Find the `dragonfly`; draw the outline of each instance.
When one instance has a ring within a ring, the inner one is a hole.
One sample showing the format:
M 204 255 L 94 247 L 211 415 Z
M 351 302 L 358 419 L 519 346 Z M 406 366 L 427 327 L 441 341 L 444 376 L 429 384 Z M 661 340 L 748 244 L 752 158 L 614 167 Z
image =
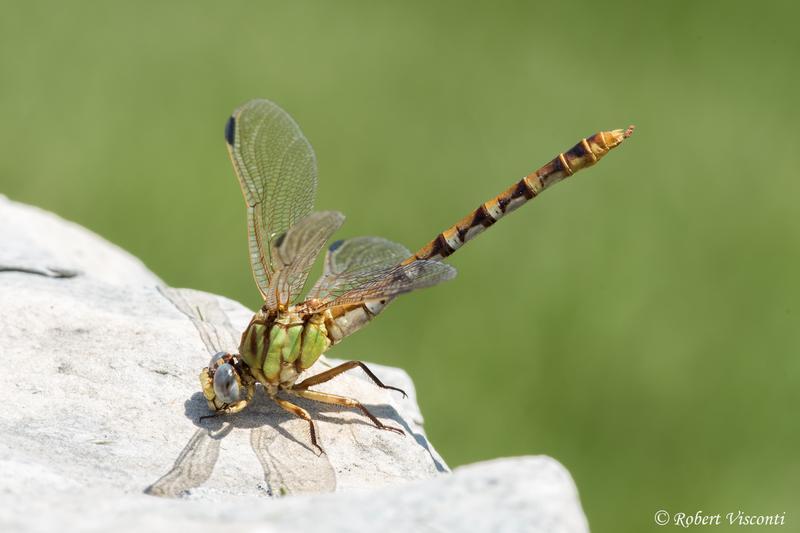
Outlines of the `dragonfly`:
M 203 394 L 214 415 L 240 412 L 253 400 L 257 385 L 280 407 L 308 422 L 311 444 L 323 453 L 312 416 L 294 398 L 358 409 L 378 428 L 403 435 L 403 430 L 383 423 L 356 399 L 313 389 L 351 369 L 360 368 L 376 386 L 406 394 L 400 389 L 385 384 L 361 361 L 349 361 L 301 380 L 301 374 L 312 367 L 324 352 L 373 320 L 395 297 L 413 290 L 430 287 L 455 277 L 455 269 L 442 261 L 501 219 L 556 183 L 582 169 L 593 165 L 632 134 L 633 128 L 602 131 L 584 139 L 493 198 L 486 201 L 414 253 L 397 243 L 378 237 L 357 237 L 333 242 L 326 251 L 322 275 L 301 299 L 311 268 L 324 246 L 345 220 L 339 211 L 313 211 L 317 182 L 317 161 L 311 145 L 289 114 L 270 100 L 254 99 L 237 108 L 224 126 L 226 145 L 245 200 L 250 267 L 263 302 L 242 334 L 237 353 L 222 350 L 214 355 L 199 376 Z
M 249 440 L 253 453 L 262 467 L 264 487 L 269 495 L 330 492 L 334 491 L 337 483 L 334 468 L 327 456 L 299 453 L 302 444 L 295 440 L 291 430 L 284 429 L 282 434 L 272 428 L 258 424 L 258 412 L 249 423 L 245 422 L 244 427 L 251 425 Z M 206 483 L 211 477 L 220 456 L 222 440 L 235 430 L 232 424 L 213 432 L 204 428 L 197 429 L 187 443 L 169 471 L 144 490 L 146 494 L 165 497 L 177 497 Z M 158 291 L 192 322 L 210 355 L 236 348 L 238 344 L 238 334 L 216 297 L 198 291 L 159 286 Z

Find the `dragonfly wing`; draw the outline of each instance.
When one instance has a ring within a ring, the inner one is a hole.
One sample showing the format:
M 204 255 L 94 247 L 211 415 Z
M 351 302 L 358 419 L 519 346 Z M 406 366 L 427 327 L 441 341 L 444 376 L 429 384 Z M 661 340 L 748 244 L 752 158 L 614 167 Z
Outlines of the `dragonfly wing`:
M 333 299 L 350 290 L 362 286 L 375 278 L 376 273 L 395 266 L 411 255 L 409 250 L 400 244 L 378 237 L 357 237 L 351 239 L 336 241 L 328 249 L 325 260 L 323 273 L 309 293 L 309 298 L 324 300 Z
M 287 304 L 296 298 L 304 286 L 309 272 L 318 254 L 329 238 L 344 222 L 344 215 L 338 212 L 315 212 L 296 223 L 286 233 L 275 240 L 272 256 L 275 267 L 275 274 L 271 283 L 267 301 L 269 306 L 271 298 L 277 298 L 280 304 Z
M 329 309 L 334 307 L 354 304 L 366 301 L 387 299 L 417 289 L 430 287 L 453 278 L 456 274 L 456 270 L 452 266 L 438 261 L 420 260 L 411 263 L 380 269 L 360 278 L 361 285 L 348 290 L 339 296 L 320 306 L 319 310 Z
M 237 335 L 227 315 L 213 295 L 189 289 L 178 289 L 159 285 L 158 291 L 179 310 L 188 317 L 196 328 L 209 353 L 213 355 L 220 352 L 231 353 L 236 353 L 238 344 Z
M 267 100 L 252 100 L 239 107 L 230 118 L 225 129 L 225 136 L 230 156 L 247 205 L 248 240 L 251 266 L 255 280 L 262 295 L 266 299 L 271 281 L 277 269 L 273 255 L 273 241 L 301 219 L 307 216 L 313 208 L 317 179 L 316 159 L 312 147 L 292 118 L 276 104 Z

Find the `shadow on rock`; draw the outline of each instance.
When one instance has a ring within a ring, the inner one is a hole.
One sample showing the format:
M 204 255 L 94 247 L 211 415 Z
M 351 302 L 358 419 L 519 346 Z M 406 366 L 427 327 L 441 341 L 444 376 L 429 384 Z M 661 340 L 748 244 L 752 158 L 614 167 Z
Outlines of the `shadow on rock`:
M 198 428 L 181 451 L 171 470 L 145 489 L 146 494 L 165 497 L 181 497 L 208 481 L 219 458 L 221 440 L 236 431 L 250 431 L 249 439 L 251 447 L 262 467 L 266 493 L 271 496 L 305 493 L 333 492 L 336 487 L 335 471 L 327 456 L 310 446 L 308 427 L 304 421 L 295 418 L 264 398 L 256 398 L 246 410 L 240 413 L 209 418 L 199 421 L 201 417 L 208 415 L 208 408 L 202 393 L 195 393 L 185 404 L 185 415 Z

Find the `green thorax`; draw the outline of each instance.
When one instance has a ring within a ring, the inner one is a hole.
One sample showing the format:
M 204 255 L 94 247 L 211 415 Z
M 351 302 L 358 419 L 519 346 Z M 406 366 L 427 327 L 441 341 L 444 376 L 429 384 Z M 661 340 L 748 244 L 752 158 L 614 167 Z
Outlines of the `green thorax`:
M 261 371 L 268 382 L 273 384 L 291 381 L 301 372 L 313 365 L 331 344 L 327 334 L 324 314 L 301 314 L 291 310 L 276 314 L 267 313 L 262 310 L 256 313 L 242 336 L 239 352 L 244 362 L 252 369 Z

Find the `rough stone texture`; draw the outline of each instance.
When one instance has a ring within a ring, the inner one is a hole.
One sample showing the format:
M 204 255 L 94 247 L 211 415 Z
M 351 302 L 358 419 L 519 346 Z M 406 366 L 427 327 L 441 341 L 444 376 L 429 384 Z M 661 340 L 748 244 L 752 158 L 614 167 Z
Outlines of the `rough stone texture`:
M 214 347 L 232 349 L 252 313 L 234 301 L 197 291 L 168 289 L 135 258 L 84 229 L 38 209 L 0 198 L 0 344 L 4 361 L 5 407 L 0 414 L 0 529 L 15 531 L 63 530 L 174 531 L 182 526 L 211 530 L 224 525 L 247 531 L 368 531 L 378 527 L 385 531 L 542 531 L 571 532 L 588 530 L 571 477 L 561 465 L 546 456 L 504 459 L 457 468 L 453 474 L 425 437 L 411 379 L 399 369 L 370 365 L 384 381 L 409 391 L 409 398 L 375 387 L 358 370 L 339 377 L 318 389 L 358 398 L 386 423 L 403 428 L 408 437 L 376 429 L 359 413 L 300 401 L 315 417 L 325 455 L 311 447 L 306 423 L 285 413 L 262 395 L 243 414 L 197 421 L 208 412 L 195 377 Z M 323 359 L 311 372 L 338 362 Z

